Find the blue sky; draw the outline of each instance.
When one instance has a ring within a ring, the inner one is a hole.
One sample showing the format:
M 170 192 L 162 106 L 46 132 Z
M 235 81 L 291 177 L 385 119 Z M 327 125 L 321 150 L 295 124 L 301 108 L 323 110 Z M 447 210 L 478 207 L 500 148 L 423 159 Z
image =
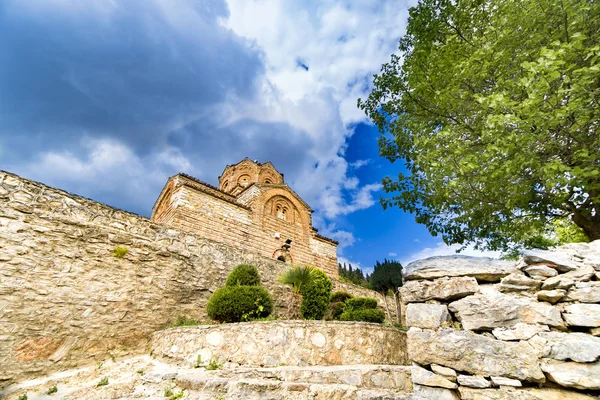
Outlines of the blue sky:
M 405 261 L 454 251 L 414 222 L 413 217 L 398 210 L 383 211 L 379 203 L 382 176 L 396 175 L 401 167 L 377 156 L 377 132 L 356 107 L 356 98 L 368 96 L 372 76 L 396 49 L 405 26 L 409 8 L 413 2 L 357 0 L 284 1 L 246 0 L 5 0 L 0 2 L 0 168 L 146 216 L 168 176 L 182 171 L 214 184 L 223 167 L 247 157 L 274 163 L 289 183 L 315 210 L 313 219 L 320 232 L 340 241 L 339 258 L 367 270 L 377 261 L 386 257 Z

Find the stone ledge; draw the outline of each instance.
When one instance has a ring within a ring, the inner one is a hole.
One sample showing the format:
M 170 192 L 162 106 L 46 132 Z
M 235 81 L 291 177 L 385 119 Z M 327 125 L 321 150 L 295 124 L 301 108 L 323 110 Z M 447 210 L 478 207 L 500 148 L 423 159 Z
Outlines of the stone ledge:
M 179 327 L 157 332 L 152 336 L 152 348 L 153 354 L 165 359 L 189 366 L 197 364 L 200 356 L 200 365 L 206 365 L 215 359 L 224 364 L 224 368 L 233 368 L 241 366 L 272 367 L 285 365 L 290 366 L 368 364 L 407 365 L 406 333 L 393 327 L 361 322 L 311 321 L 292 320 L 290 321 L 277 321 Z

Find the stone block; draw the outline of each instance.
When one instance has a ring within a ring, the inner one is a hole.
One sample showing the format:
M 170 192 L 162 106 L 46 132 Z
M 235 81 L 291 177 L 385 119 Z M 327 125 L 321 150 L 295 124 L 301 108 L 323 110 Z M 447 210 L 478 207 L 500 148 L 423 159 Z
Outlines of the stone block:
M 543 282 L 542 287 L 543 290 L 560 289 L 568 289 L 572 287 L 576 282 L 580 282 L 589 281 L 596 271 L 590 266 L 583 266 L 575 270 L 559 275 L 555 277 L 549 278 Z
M 530 278 L 519 272 L 515 272 L 503 278 L 499 286 L 499 290 L 503 292 L 534 291 L 538 290 L 541 286 L 541 281 L 539 280 Z
M 460 387 L 459 390 L 462 400 L 593 400 L 598 399 L 594 396 L 588 395 L 581 393 L 561 389 L 547 388 L 513 388 L 503 387 L 499 389 L 476 389 L 465 387 Z
M 528 381 L 543 382 L 545 378 L 538 364 L 539 352 L 526 342 L 522 341 L 516 343 L 501 341 L 466 331 L 456 331 L 452 329 L 443 329 L 435 331 L 412 328 L 408 331 L 408 353 L 410 359 L 422 365 L 436 364 L 477 375 L 490 376 L 504 376 Z
M 408 281 L 400 289 L 402 301 L 405 303 L 422 302 L 434 299 L 437 300 L 455 300 L 478 292 L 478 285 L 476 279 L 471 277 L 457 277 L 455 278 L 442 278 L 431 281 L 421 280 L 423 281 Z
M 431 364 L 430 366 L 433 372 L 453 382 L 455 382 L 457 377 L 457 373 L 453 369 L 441 366 L 437 364 Z
M 557 270 L 546 265 L 542 264 L 536 265 L 531 265 L 524 268 L 523 271 L 527 273 L 531 278 L 537 279 L 544 280 L 551 277 L 557 276 L 558 274 Z
M 507 378 L 505 377 L 496 377 L 492 376 L 491 378 L 492 382 L 495 386 L 505 386 L 516 387 L 520 387 L 523 385 L 522 384 L 519 380 Z
M 446 305 L 437 304 L 415 303 L 407 304 L 406 311 L 406 322 L 407 326 L 431 329 L 436 329 L 442 326 L 446 326 L 450 324 L 451 318 Z
M 546 264 L 555 268 L 561 272 L 566 272 L 575 270 L 578 266 L 574 259 L 570 256 L 568 254 L 557 252 L 542 250 L 525 250 L 522 254 L 523 260 L 528 264 Z
M 600 282 L 577 282 L 574 286 L 570 288 L 567 294 L 565 301 L 577 301 L 583 303 L 600 303 Z
M 565 307 L 565 311 L 563 313 L 563 317 L 568 326 L 596 327 L 600 327 L 600 304 L 572 304 Z
M 549 327 L 544 325 L 534 324 L 529 324 L 519 323 L 509 328 L 497 328 L 492 331 L 492 333 L 497 339 L 506 341 L 527 340 L 539 333 L 545 331 L 549 331 Z
M 571 387 L 584 390 L 600 390 L 600 363 L 586 363 L 566 362 L 544 359 L 541 364 L 541 367 L 548 377 L 548 379 L 564 387 Z
M 451 382 L 451 381 L 443 377 L 414 364 L 411 370 L 411 378 L 413 383 L 426 386 L 446 388 L 447 389 L 455 389 L 458 387 L 456 383 Z
M 462 375 L 458 375 L 457 381 L 461 386 L 465 386 L 474 388 L 478 388 L 482 389 L 491 387 L 491 383 L 485 377 L 481 376 Z
M 454 277 L 467 276 L 476 278 L 478 281 L 491 282 L 498 282 L 502 278 L 517 270 L 515 262 L 506 261 L 483 257 L 475 257 L 456 255 L 454 256 L 438 256 L 412 262 L 406 266 L 404 274 L 406 280 L 422 279 L 434 279 L 446 277 Z
M 441 388 L 433 387 L 418 385 L 414 385 L 414 390 L 412 400 L 433 400 L 431 399 L 440 400 L 461 400 L 457 392 L 453 390 Z
M 557 360 L 571 360 L 576 362 L 587 363 L 594 362 L 600 359 L 600 338 L 583 333 L 542 332 L 539 336 L 546 341 L 543 352 L 543 356 Z
M 461 322 L 464 328 L 468 330 L 489 330 L 501 327 L 510 327 L 519 323 L 532 324 L 540 324 L 558 327 L 564 326 L 560 311 L 553 306 L 535 301 L 525 297 L 498 293 L 490 293 L 488 294 L 476 294 L 448 304 L 449 310 L 454 313 Z
M 552 290 L 544 290 L 540 291 L 536 294 L 538 301 L 548 302 L 553 304 L 559 301 L 564 298 L 567 292 L 565 290 L 561 289 L 556 289 Z

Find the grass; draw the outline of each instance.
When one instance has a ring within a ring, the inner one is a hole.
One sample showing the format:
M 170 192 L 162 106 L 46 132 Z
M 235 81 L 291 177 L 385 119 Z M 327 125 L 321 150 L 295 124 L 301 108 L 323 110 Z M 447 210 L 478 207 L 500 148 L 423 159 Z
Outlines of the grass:
M 165 388 L 164 391 L 164 397 L 169 399 L 170 400 L 174 400 L 182 398 L 184 394 L 183 389 L 181 392 L 177 393 L 173 392 L 171 388 Z
M 53 395 L 51 394 L 57 393 L 58 390 L 56 385 L 48 389 L 47 394 L 49 395 Z
M 127 247 L 117 246 L 114 249 L 114 256 L 118 258 L 123 258 L 128 253 L 128 249 Z
M 20 396 L 19 395 L 18 400 L 28 400 L 28 398 L 27 394 L 24 394 Z
M 199 325 L 199 323 L 197 320 L 184 316 L 179 316 L 169 327 L 191 326 Z
M 214 359 L 212 359 L 208 365 L 204 367 L 207 370 L 217 370 L 222 368 L 223 364 L 219 362 L 218 358 Z
M 103 378 L 98 382 L 96 386 L 99 387 L 105 386 L 108 385 L 109 381 L 107 377 Z

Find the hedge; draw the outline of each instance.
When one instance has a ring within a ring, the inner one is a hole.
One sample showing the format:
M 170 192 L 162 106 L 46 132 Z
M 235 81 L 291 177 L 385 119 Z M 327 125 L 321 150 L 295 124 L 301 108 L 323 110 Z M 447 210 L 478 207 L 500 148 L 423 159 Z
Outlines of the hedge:
M 357 321 L 379 323 L 383 323 L 385 319 L 385 314 L 382 310 L 376 309 L 360 309 L 356 310 L 347 310 L 343 312 L 340 316 L 340 321 Z
M 228 277 L 226 281 L 225 286 L 260 286 L 261 280 L 257 269 L 255 266 L 246 264 L 240 264 L 232 270 Z
M 226 286 L 215 291 L 209 300 L 207 306 L 207 314 L 212 319 L 221 322 L 233 322 L 248 321 L 269 316 L 273 309 L 273 301 L 271 295 L 265 288 L 258 286 Z
M 331 299 L 330 302 L 333 303 L 340 302 L 344 302 L 349 299 L 354 297 L 349 293 L 344 291 L 336 291 L 331 295 Z
M 351 298 L 345 301 L 345 306 L 348 311 L 356 310 L 369 309 L 373 309 L 377 308 L 377 300 L 373 298 L 363 297 L 359 297 L 355 298 Z

